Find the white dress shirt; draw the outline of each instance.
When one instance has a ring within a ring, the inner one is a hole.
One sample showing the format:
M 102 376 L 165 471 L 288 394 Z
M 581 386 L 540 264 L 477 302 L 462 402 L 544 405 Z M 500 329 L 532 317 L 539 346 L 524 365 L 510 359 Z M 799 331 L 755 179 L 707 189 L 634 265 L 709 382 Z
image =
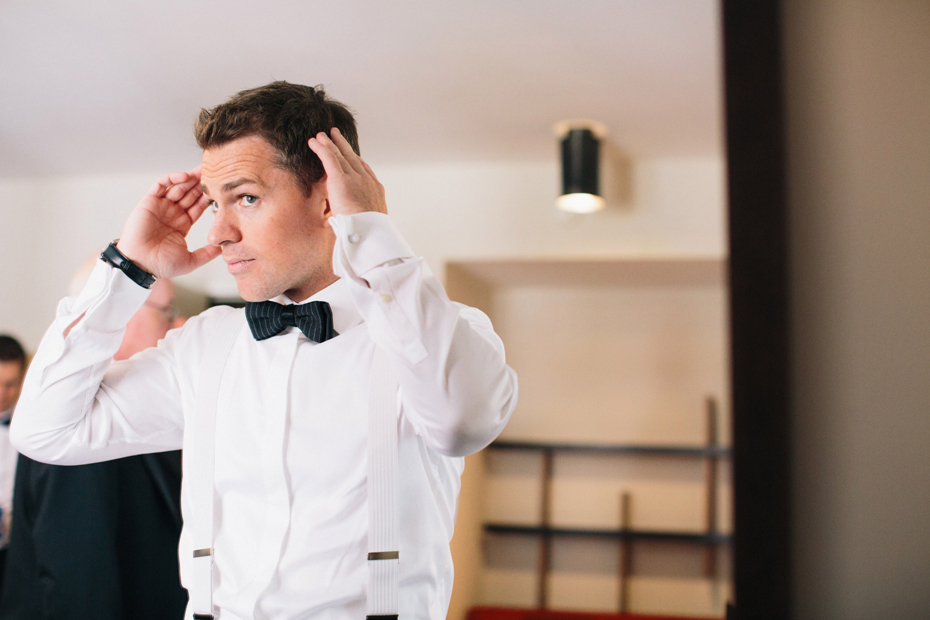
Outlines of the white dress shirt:
M 422 258 L 416 258 L 385 214 L 367 213 L 331 218 L 337 238 L 333 266 L 340 280 L 308 299 L 330 302 L 338 337 L 317 345 L 294 328 L 259 343 L 244 328 L 235 342 L 221 384 L 216 423 L 214 603 L 222 620 L 256 618 L 362 620 L 367 586 L 367 456 L 369 371 L 375 346 L 387 351 L 400 385 L 398 533 L 400 552 L 400 617 L 444 619 L 454 576 L 449 548 L 463 459 L 491 442 L 504 427 L 517 402 L 516 374 L 505 363 L 503 346 L 483 312 L 450 301 Z M 190 468 L 190 435 L 203 356 L 218 321 L 230 308 L 212 308 L 166 336 L 158 345 L 122 362 L 111 362 L 127 322 L 149 294 L 119 272 L 100 262 L 81 295 L 64 300 L 31 365 L 12 426 L 12 442 L 30 458 L 62 464 L 87 463 L 152 451 L 185 448 L 184 467 Z M 180 541 L 181 583 L 190 586 L 192 548 L 187 528 Z M 190 520 L 191 490 L 182 484 L 182 513 Z M 83 314 L 66 338 L 61 334 Z

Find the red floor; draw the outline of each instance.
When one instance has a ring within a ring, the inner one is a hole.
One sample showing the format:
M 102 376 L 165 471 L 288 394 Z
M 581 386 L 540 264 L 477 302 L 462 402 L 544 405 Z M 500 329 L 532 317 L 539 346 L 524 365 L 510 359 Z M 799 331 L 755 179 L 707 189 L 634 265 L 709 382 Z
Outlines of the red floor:
M 632 614 L 593 613 L 534 609 L 491 607 L 475 607 L 468 611 L 466 620 L 708 620 L 704 618 L 694 618 L 678 616 L 667 616 Z

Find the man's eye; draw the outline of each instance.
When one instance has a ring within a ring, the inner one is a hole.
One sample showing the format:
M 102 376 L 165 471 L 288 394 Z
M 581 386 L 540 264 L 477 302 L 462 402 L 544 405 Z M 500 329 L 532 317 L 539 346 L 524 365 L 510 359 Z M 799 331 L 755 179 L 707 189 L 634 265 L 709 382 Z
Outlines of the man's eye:
M 215 200 L 211 200 L 208 204 L 208 208 L 214 213 L 216 213 L 218 209 L 218 205 L 216 201 Z
M 244 195 L 240 197 L 244 205 L 253 205 L 257 202 L 258 198 L 254 196 L 250 195 Z

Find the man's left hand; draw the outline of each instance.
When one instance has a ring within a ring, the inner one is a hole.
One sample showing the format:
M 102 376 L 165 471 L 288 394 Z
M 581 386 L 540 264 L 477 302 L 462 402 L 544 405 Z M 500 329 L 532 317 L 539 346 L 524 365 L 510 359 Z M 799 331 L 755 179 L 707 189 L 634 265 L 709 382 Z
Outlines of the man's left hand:
M 348 215 L 366 212 L 374 212 L 387 213 L 384 188 L 368 165 L 355 152 L 337 128 L 331 128 L 331 138 L 323 131 L 308 141 L 308 145 L 321 159 L 326 175 L 325 181 L 331 210 L 334 215 Z

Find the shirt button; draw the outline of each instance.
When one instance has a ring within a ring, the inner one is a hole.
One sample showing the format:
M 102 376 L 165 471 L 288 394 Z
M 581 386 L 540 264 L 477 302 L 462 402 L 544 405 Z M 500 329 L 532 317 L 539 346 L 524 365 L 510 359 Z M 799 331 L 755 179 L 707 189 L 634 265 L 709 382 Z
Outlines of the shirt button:
M 359 242 L 361 237 L 358 234 L 354 233 L 348 236 L 348 238 L 349 242 L 354 244 Z
M 392 299 L 391 295 L 387 294 L 383 294 L 382 293 L 381 298 L 384 303 L 389 303 L 393 300 Z

